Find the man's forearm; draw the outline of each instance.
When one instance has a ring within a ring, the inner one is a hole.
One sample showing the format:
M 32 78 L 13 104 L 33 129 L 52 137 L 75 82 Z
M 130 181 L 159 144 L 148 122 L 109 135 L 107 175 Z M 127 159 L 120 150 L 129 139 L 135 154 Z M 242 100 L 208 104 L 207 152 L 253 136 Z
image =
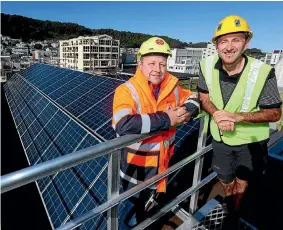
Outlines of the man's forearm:
M 210 114 L 212 117 L 214 113 L 215 112 L 219 110 L 215 107 L 215 106 L 210 100 L 209 98 L 200 98 L 202 106 L 202 109 L 206 112 Z
M 275 108 L 271 109 L 261 109 L 261 110 L 257 112 L 245 113 L 238 113 L 236 114 L 237 118 L 237 122 L 257 123 L 266 122 L 275 122 L 279 120 L 281 116 L 281 109 L 279 108 Z

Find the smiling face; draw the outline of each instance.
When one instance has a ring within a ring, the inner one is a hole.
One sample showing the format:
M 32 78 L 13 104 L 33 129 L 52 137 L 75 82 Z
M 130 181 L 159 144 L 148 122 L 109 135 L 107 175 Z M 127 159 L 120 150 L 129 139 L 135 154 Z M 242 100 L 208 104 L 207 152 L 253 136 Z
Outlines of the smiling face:
M 167 68 L 167 58 L 163 56 L 145 56 L 143 57 L 142 57 L 139 63 L 139 67 L 144 76 L 146 77 L 148 81 L 154 85 L 156 85 L 160 84 L 163 80 L 164 79 Z
M 219 55 L 222 60 L 223 64 L 234 64 L 240 58 L 242 54 L 247 48 L 249 44 L 249 39 L 246 39 L 246 35 L 243 33 L 230 33 L 232 34 L 228 34 L 221 36 L 217 39 L 216 46 L 217 51 Z

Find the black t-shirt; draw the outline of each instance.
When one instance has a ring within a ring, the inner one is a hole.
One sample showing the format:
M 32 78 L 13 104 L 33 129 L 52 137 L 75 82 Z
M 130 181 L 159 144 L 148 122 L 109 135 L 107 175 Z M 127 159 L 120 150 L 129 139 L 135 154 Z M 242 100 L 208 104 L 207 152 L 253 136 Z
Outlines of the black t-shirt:
M 266 109 L 271 108 L 280 108 L 282 103 L 278 89 L 277 84 L 275 73 L 275 69 L 273 67 L 269 74 L 262 91 L 259 98 L 258 103 L 260 108 Z M 243 70 L 239 73 L 229 76 L 227 72 L 223 68 L 221 59 L 215 64 L 214 68 L 219 70 L 219 77 L 220 85 L 224 106 L 227 104 L 245 68 L 249 59 L 244 54 L 245 62 Z M 198 91 L 204 93 L 209 93 L 205 80 L 200 67 L 200 74 L 198 82 Z

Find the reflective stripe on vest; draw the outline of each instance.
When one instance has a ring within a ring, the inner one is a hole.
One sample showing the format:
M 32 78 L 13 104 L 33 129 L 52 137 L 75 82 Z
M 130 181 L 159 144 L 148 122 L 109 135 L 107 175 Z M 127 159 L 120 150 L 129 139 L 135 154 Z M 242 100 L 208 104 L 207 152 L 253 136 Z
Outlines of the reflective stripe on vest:
M 213 64 L 215 56 L 210 56 L 206 58 L 205 67 L 206 75 L 208 75 L 207 80 L 206 78 L 206 83 L 209 90 L 211 93 L 212 84 L 212 80 L 213 68 Z
M 141 114 L 142 123 L 141 134 L 146 134 L 150 132 L 151 125 L 151 121 L 149 115 L 147 114 L 143 114 L 142 116 Z
M 120 174 L 121 178 L 122 178 L 127 181 L 131 183 L 136 185 L 142 183 L 143 181 L 138 180 L 125 174 L 124 172 L 120 170 Z M 153 189 L 156 189 L 156 185 L 151 185 L 153 186 L 147 188 Z
M 138 184 L 143 182 L 144 181 L 140 181 L 125 174 L 124 172 L 120 170 L 120 176 L 124 179 L 134 184 Z
M 137 142 L 139 143 L 135 143 L 128 146 L 128 148 L 135 149 L 133 150 L 139 151 L 143 151 L 147 152 L 152 151 L 159 151 L 160 149 L 160 142 L 156 143 L 142 144 L 141 146 L 141 142 Z
M 179 94 L 177 86 L 174 88 L 174 93 L 176 102 L 176 106 L 180 105 L 179 104 Z
M 125 84 L 129 89 L 131 93 L 132 97 L 135 101 L 137 106 L 137 111 L 140 115 L 141 111 L 141 105 L 138 94 L 134 86 L 131 82 L 126 82 Z
M 129 148 L 133 149 L 137 151 L 143 151 L 147 152 L 154 151 L 159 151 L 160 149 L 160 142 L 140 144 L 142 143 L 140 142 L 129 145 L 128 148 Z M 175 135 L 172 135 L 172 136 L 165 140 L 164 139 L 164 144 L 163 144 L 165 148 L 169 146 L 173 143 L 175 139 Z
M 137 107 L 137 113 L 140 114 L 141 114 L 141 104 L 138 94 L 133 84 L 129 82 L 124 83 L 126 84 L 126 85 L 129 89 L 134 100 L 135 100 Z M 150 132 L 151 123 L 150 118 L 148 114 L 144 114 L 142 115 L 141 115 L 142 123 L 141 134 L 146 134 Z
M 250 68 L 250 70 L 248 76 L 247 84 L 243 100 L 243 103 L 240 111 L 243 112 L 247 112 L 250 104 L 251 98 L 255 85 L 256 82 L 259 75 L 259 70 L 263 63 L 262 61 L 257 60 L 253 62 L 252 61 Z
M 124 116 L 132 114 L 132 109 L 130 108 L 125 108 L 118 111 L 118 112 L 113 115 L 113 119 L 115 124 L 117 124 L 121 118 L 125 117 Z
M 173 143 L 175 140 L 175 134 L 173 135 L 166 140 L 164 140 L 164 146 L 165 148 L 170 146 L 172 143 L 173 145 Z
M 248 74 L 248 78 L 246 87 L 244 95 L 243 103 L 241 108 L 241 112 L 245 112 L 247 111 L 251 100 L 251 96 L 253 92 L 255 84 L 257 80 L 259 71 L 260 68 L 263 63 L 261 61 L 257 60 L 253 62 L 252 62 L 250 66 L 250 70 Z M 206 62 L 205 64 L 207 79 L 206 77 L 206 82 L 209 92 L 212 92 L 212 85 L 213 65 L 215 56 L 210 56 L 206 58 Z
M 193 104 L 197 107 L 199 112 L 200 112 L 200 105 L 197 101 L 193 100 L 190 98 L 188 98 L 184 103 L 184 104 L 189 103 Z

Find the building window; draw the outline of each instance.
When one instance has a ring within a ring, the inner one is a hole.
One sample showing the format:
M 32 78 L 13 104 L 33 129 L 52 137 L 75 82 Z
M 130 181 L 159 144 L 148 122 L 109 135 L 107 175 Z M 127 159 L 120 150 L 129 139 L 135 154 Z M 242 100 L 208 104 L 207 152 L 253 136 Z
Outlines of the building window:
M 114 40 L 112 42 L 112 46 L 118 46 L 118 41 Z
M 90 52 L 90 47 L 88 46 L 83 46 L 83 52 Z
M 91 59 L 98 59 L 98 54 L 95 54 L 91 53 L 90 56 Z
M 99 39 L 99 45 L 106 45 L 106 41 L 101 39 L 100 41 Z
M 90 48 L 91 52 L 98 52 L 98 47 L 96 46 L 91 46 Z
M 90 54 L 86 53 L 83 54 L 83 59 L 89 59 L 90 58 Z
M 83 65 L 85 66 L 89 66 L 90 64 L 90 62 L 88 61 L 83 61 Z
M 106 61 L 101 61 L 101 66 L 108 66 L 108 63 L 110 62 Z

